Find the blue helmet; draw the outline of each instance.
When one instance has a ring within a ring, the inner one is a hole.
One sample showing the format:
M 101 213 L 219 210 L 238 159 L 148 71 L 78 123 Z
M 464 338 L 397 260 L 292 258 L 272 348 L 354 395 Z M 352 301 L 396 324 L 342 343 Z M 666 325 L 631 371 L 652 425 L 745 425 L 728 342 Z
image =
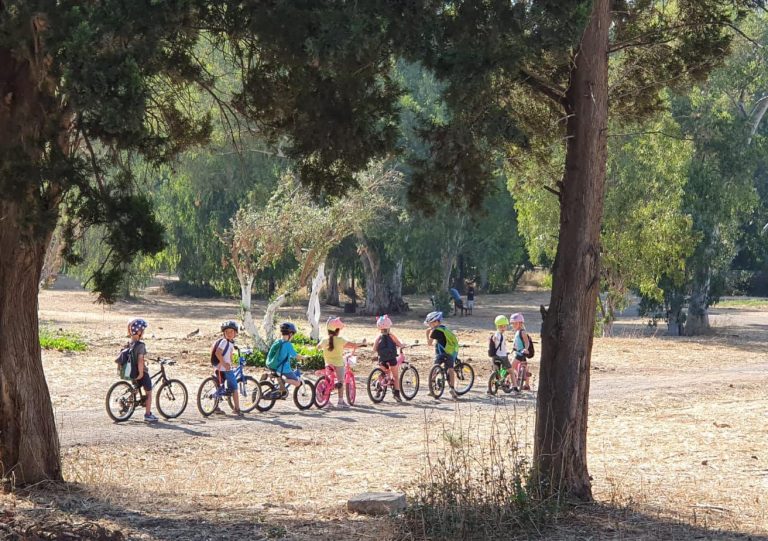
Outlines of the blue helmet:
M 443 318 L 443 313 L 440 311 L 434 311 L 429 313 L 426 317 L 423 324 L 427 325 L 432 322 L 441 322 Z
M 139 318 L 129 321 L 129 330 L 131 335 L 136 335 L 148 327 L 148 323 L 144 319 Z
M 280 325 L 280 333 L 284 335 L 287 334 L 293 334 L 297 333 L 297 329 L 295 325 L 293 323 L 289 322 L 285 322 Z

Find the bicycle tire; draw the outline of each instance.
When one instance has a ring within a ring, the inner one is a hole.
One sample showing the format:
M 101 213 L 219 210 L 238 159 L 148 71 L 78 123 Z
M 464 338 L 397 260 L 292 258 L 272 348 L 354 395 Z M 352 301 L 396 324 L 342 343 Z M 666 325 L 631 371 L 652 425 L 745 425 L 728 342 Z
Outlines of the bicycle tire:
M 407 400 L 412 400 L 417 394 L 419 389 L 420 383 L 419 373 L 413 366 L 409 366 L 401 371 L 399 378 L 401 395 Z
M 495 396 L 501 386 L 501 378 L 499 372 L 495 369 L 490 375 L 488 382 L 488 393 Z
M 385 375 L 383 370 L 375 367 L 369 375 L 367 382 L 367 392 L 370 399 L 373 403 L 381 403 L 385 398 L 387 389 L 386 386 L 382 386 L 382 382 L 384 381 Z
M 156 393 L 156 403 L 159 413 L 166 419 L 173 419 L 178 417 L 184 412 L 188 402 L 188 392 L 186 386 L 179 379 L 168 379 L 159 387 Z
M 345 382 L 345 393 L 347 400 L 348 404 L 351 406 L 355 404 L 356 396 L 356 382 L 353 376 L 352 378 Z
M 199 411 L 204 417 L 208 417 L 214 413 L 219 406 L 221 399 L 216 393 L 220 387 L 216 378 L 212 376 L 203 380 L 199 387 L 197 395 L 197 406 Z
M 329 379 L 327 376 L 321 376 L 315 384 L 315 404 L 318 409 L 322 409 L 329 403 L 332 391 Z
M 118 381 L 111 386 L 108 391 L 106 397 L 106 409 L 109 416 L 114 422 L 123 422 L 128 420 L 134 413 L 136 406 L 135 390 L 133 386 L 126 381 Z M 115 401 L 115 410 L 111 406 L 113 397 Z
M 457 370 L 455 367 L 455 382 L 454 386 L 456 393 L 460 396 L 466 394 L 472 389 L 475 378 L 474 368 L 469 364 L 465 362 L 459 362 L 457 365 Z
M 300 411 L 306 410 L 312 407 L 315 402 L 315 390 L 314 385 L 310 380 L 302 378 L 302 385 L 294 388 L 293 397 L 294 403 Z
M 261 397 L 261 388 L 258 382 L 251 376 L 244 376 L 238 383 L 238 387 L 236 392 L 240 392 L 239 404 L 240 402 L 240 411 L 244 413 L 248 413 L 254 410 L 259 402 Z M 232 393 L 227 395 L 228 406 L 234 411 L 235 407 Z
M 439 365 L 434 365 L 430 371 L 428 382 L 429 394 L 436 399 L 440 398 L 444 392 L 446 385 L 446 371 Z
M 257 403 L 256 408 L 261 412 L 266 412 L 272 409 L 277 399 L 273 394 L 277 390 L 277 386 L 269 381 L 261 381 L 259 384 L 261 393 L 259 402 Z

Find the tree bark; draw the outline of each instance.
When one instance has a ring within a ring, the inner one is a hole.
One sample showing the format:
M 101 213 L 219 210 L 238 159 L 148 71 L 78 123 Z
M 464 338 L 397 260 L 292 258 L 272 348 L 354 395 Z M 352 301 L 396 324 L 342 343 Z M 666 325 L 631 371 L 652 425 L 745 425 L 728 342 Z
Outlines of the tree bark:
M 328 270 L 326 277 L 325 294 L 325 304 L 339 307 L 340 303 L 338 277 L 338 265 L 335 261 L 331 261 L 327 266 Z
M 711 284 L 710 268 L 706 268 L 698 272 L 694 282 L 691 295 L 689 300 L 687 317 L 685 321 L 684 332 L 686 336 L 692 336 L 704 334 L 710 331 L 710 327 L 708 313 L 708 301 Z
M 42 366 L 38 327 L 38 287 L 45 254 L 53 229 L 43 232 L 31 225 L 27 228 L 20 224 L 29 224 L 22 202 L 0 201 L 0 215 L 4 224 L 0 229 L 0 332 L 0 473 L 10 478 L 18 485 L 30 484 L 45 480 L 62 480 L 59 454 L 60 448 L 49 391 Z
M 388 276 L 385 270 L 380 256 L 373 245 L 372 247 L 363 236 L 358 236 L 360 258 L 365 276 L 366 295 L 364 305 L 360 313 L 376 316 L 386 314 L 398 313 L 405 310 L 405 306 L 402 297 L 402 258 L 393 268 L 392 275 Z
M 542 350 L 533 464 L 543 495 L 556 495 L 587 501 L 592 499 L 591 484 L 587 466 L 587 427 L 591 353 L 599 284 L 599 240 L 604 198 L 606 159 L 608 44 L 610 21 L 610 0 L 594 0 L 590 17 L 572 66 L 564 104 L 568 117 L 566 127 L 567 135 L 566 166 L 561 195 L 560 233 L 553 271 L 553 286 L 550 303 L 542 328 Z
M 315 276 L 311 284 L 311 292 L 308 304 L 307 315 L 307 319 L 311 327 L 310 337 L 315 340 L 320 340 L 320 328 L 319 324 L 321 312 L 320 299 L 319 301 L 320 292 L 325 276 L 324 271 L 325 263 L 322 263 L 318 268 Z

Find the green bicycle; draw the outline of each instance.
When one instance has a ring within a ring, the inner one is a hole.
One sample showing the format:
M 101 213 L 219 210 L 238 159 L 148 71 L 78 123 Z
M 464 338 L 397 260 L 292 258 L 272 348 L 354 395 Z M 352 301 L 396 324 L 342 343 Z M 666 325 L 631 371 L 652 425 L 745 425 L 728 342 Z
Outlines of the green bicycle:
M 499 389 L 503 390 L 504 392 L 508 394 L 513 391 L 513 387 L 507 376 L 511 373 L 499 362 L 493 359 L 494 369 L 491 374 L 488 381 L 488 394 L 492 395 L 496 395 Z

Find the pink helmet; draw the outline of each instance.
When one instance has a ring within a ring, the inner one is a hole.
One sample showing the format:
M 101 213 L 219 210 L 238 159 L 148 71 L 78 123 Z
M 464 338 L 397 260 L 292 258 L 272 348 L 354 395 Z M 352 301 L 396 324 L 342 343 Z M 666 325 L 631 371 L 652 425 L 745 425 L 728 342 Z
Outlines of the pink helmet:
M 336 331 L 340 330 L 344 328 L 344 324 L 339 317 L 332 317 L 327 320 L 326 326 L 328 331 Z
M 515 322 L 524 323 L 524 316 L 520 313 L 515 313 L 510 316 L 510 321 L 514 323 Z
M 377 319 L 376 325 L 378 329 L 390 329 L 393 324 L 391 320 L 387 314 L 384 314 Z

